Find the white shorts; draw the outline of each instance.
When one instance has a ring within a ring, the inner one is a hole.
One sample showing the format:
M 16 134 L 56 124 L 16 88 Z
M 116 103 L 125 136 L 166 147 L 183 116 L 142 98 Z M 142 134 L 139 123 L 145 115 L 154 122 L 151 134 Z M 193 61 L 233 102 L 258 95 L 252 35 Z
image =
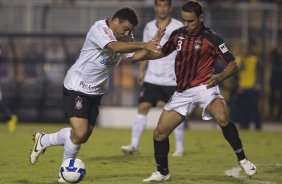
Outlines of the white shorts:
M 202 111 L 202 119 L 205 120 L 209 120 L 213 118 L 205 111 L 205 110 L 209 103 L 218 98 L 224 99 L 222 95 L 220 93 L 219 87 L 217 86 L 208 89 L 207 90 L 206 85 L 203 85 L 188 89 L 181 93 L 177 92 L 174 93 L 171 98 L 168 102 L 163 108 L 167 111 L 171 111 L 173 110 L 179 113 L 184 116 L 189 116 L 196 106 L 198 105 L 201 107 Z

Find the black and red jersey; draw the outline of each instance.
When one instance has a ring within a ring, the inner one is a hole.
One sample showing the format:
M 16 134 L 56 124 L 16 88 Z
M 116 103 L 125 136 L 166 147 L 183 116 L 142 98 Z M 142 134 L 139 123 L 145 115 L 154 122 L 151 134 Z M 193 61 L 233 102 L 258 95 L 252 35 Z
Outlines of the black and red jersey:
M 177 91 L 181 92 L 185 90 L 199 85 L 205 82 L 209 79 L 209 74 L 213 74 L 216 57 L 219 57 L 222 62 L 227 63 L 235 60 L 234 56 L 230 53 L 224 42 L 222 38 L 221 38 L 208 28 L 203 25 L 200 29 L 196 34 L 190 35 L 184 27 L 178 29 L 173 32 L 170 36 L 169 40 L 163 45 L 162 51 L 164 55 L 168 55 L 176 49 L 177 53 L 175 60 L 175 72 L 177 80 Z

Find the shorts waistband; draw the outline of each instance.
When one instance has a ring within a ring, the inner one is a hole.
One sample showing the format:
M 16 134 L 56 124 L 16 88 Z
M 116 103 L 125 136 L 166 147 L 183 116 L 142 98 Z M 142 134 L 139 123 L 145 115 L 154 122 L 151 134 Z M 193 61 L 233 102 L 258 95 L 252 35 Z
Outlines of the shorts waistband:
M 188 90 L 183 91 L 183 93 L 186 92 L 190 92 L 199 91 L 201 89 L 207 89 L 206 86 L 207 85 L 200 85 L 192 88 L 186 89 Z

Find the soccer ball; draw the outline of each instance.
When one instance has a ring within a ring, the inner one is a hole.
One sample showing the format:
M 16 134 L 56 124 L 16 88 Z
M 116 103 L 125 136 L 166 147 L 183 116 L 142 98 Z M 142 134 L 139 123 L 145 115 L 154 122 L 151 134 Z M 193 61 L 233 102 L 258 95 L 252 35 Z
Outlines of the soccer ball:
M 80 159 L 76 158 L 72 158 L 65 160 L 62 164 L 60 168 L 60 172 L 61 176 L 66 182 L 71 183 L 79 183 L 84 177 L 86 173 L 85 165 Z

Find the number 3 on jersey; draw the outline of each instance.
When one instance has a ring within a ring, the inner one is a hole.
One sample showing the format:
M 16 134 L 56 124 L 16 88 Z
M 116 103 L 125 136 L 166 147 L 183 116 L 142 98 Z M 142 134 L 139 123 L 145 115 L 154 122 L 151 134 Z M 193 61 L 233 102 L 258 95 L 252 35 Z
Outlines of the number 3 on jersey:
M 178 40 L 177 49 L 177 51 L 180 51 L 182 47 L 182 40 Z

